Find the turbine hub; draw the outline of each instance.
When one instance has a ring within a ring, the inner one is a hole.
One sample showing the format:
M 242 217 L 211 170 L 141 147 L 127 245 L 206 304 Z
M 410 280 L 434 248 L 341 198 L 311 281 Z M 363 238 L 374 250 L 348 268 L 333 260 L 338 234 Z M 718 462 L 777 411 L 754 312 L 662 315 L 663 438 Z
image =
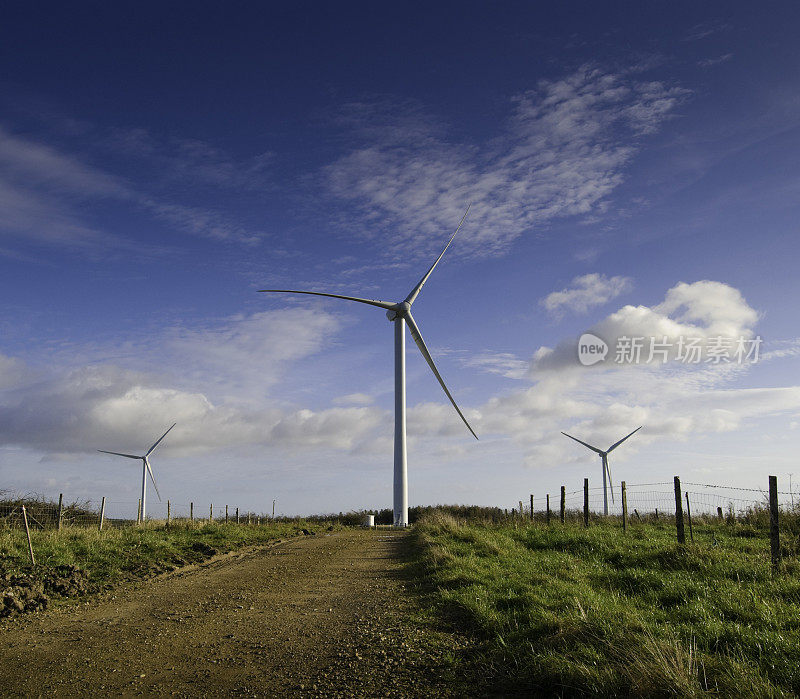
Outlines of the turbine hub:
M 392 322 L 396 320 L 400 317 L 404 317 L 410 310 L 411 304 L 406 301 L 397 303 L 392 309 L 387 311 L 387 316 L 388 320 Z

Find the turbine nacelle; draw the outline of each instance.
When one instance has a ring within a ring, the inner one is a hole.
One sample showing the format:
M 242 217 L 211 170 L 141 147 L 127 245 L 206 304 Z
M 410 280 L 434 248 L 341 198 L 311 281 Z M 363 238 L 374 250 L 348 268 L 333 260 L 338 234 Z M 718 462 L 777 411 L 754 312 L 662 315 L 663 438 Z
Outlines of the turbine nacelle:
M 407 318 L 411 309 L 411 303 L 404 301 L 398 303 L 386 313 L 387 319 L 391 322 L 393 322 L 399 318 Z

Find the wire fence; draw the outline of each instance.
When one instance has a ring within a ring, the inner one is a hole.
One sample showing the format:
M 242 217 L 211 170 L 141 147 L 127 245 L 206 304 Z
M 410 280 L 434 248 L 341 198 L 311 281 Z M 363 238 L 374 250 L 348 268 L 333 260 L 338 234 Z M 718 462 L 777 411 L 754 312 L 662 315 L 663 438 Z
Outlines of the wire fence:
M 720 508 L 725 516 L 742 517 L 754 511 L 769 508 L 769 489 L 748 488 L 717 484 L 682 482 L 682 498 L 689 496 L 692 515 L 718 515 Z M 674 481 L 635 484 L 626 482 L 627 508 L 629 515 L 634 516 L 637 511 L 639 516 L 674 515 L 675 509 Z M 592 516 L 604 514 L 604 487 L 594 486 L 586 489 L 564 490 L 564 503 L 566 511 L 583 513 L 585 497 L 588 493 L 588 509 Z M 551 517 L 560 515 L 561 493 L 555 492 L 519 501 L 518 506 L 505 511 L 515 515 L 520 514 L 519 503 L 523 504 L 521 514 L 530 517 L 532 504 L 535 519 L 545 516 L 549 506 Z M 777 491 L 780 498 L 778 504 L 780 512 L 793 512 L 800 508 L 800 491 Z M 620 483 L 606 490 L 608 516 L 622 517 Z
M 101 528 L 135 526 L 142 522 L 141 501 L 91 500 L 75 501 L 68 504 L 61 495 L 57 503 L 40 498 L 6 498 L 0 502 L 0 528 L 24 528 L 26 517 L 29 528 L 42 530 L 63 529 L 81 527 L 94 527 Z M 163 502 L 145 503 L 144 521 L 156 525 L 163 524 L 222 522 L 232 524 L 263 524 L 272 520 L 272 516 L 227 505 L 202 504 L 190 502 L 175 502 L 168 500 Z
M 677 475 L 672 481 L 631 484 L 621 481 L 613 491 L 610 486 L 590 487 L 586 478 L 582 489 L 568 491 L 563 485 L 555 496 L 547 495 L 535 497 L 530 493 L 527 502 L 520 500 L 517 508 L 511 508 L 510 517 L 514 520 L 551 523 L 555 519 L 562 522 L 582 522 L 585 527 L 601 519 L 608 523 L 619 522 L 624 533 L 631 524 L 645 521 L 666 522 L 674 525 L 678 542 L 684 544 L 688 535 L 690 541 L 694 541 L 696 526 L 721 523 L 745 526 L 737 535 L 769 538 L 772 563 L 775 567 L 786 553 L 795 558 L 800 553 L 800 493 L 792 490 L 779 492 L 776 476 L 769 476 L 767 489 L 686 481 L 682 485 Z M 503 517 L 509 517 L 506 509 Z

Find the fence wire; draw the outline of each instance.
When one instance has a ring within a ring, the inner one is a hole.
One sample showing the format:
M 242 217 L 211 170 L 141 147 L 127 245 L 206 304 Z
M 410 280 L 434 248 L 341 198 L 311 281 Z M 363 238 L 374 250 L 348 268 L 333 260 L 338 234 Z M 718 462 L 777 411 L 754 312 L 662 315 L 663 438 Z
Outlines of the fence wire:
M 82 527 L 99 527 L 102 516 L 103 528 L 133 526 L 140 522 L 140 501 L 102 500 L 90 500 L 70 503 L 64 502 L 59 512 L 58 502 L 24 498 L 25 499 L 0 501 L 0 528 L 24 528 L 22 508 L 24 504 L 29 528 L 36 530 Z M 263 524 L 272 518 L 265 514 L 231 506 L 156 500 L 145 504 L 145 517 L 147 521 L 156 524 L 164 524 L 168 521 L 176 523 L 194 521 L 199 523 L 211 521 L 234 524 Z

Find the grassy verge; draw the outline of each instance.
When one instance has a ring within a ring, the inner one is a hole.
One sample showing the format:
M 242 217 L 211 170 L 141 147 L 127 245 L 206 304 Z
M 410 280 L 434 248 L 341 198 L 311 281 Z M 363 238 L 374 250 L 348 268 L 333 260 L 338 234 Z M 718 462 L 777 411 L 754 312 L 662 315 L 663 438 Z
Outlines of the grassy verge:
M 60 532 L 54 530 L 32 531 L 32 538 L 36 561 L 35 568 L 30 565 L 26 535 L 22 529 L 0 529 L 0 587 L 4 588 L 0 606 L 0 617 L 44 607 L 50 600 L 94 592 L 112 587 L 122 582 L 144 578 L 245 546 L 263 544 L 302 533 L 324 531 L 330 523 L 297 521 L 272 523 L 257 526 L 226 524 L 184 525 L 110 528 L 101 532 L 94 528 L 66 528 Z
M 582 695 L 693 696 L 708 693 L 733 696 L 792 696 L 800 693 L 800 567 L 791 560 L 774 576 L 769 567 L 768 541 L 746 527 L 704 524 L 697 543 L 681 548 L 674 542 L 673 527 L 647 523 L 630 528 L 626 536 L 615 526 L 530 526 L 461 524 L 446 515 L 418 524 L 414 531 L 417 570 L 423 574 L 434 609 L 452 625 L 476 639 L 477 645 L 468 661 L 472 671 L 498 693 L 577 696 Z

